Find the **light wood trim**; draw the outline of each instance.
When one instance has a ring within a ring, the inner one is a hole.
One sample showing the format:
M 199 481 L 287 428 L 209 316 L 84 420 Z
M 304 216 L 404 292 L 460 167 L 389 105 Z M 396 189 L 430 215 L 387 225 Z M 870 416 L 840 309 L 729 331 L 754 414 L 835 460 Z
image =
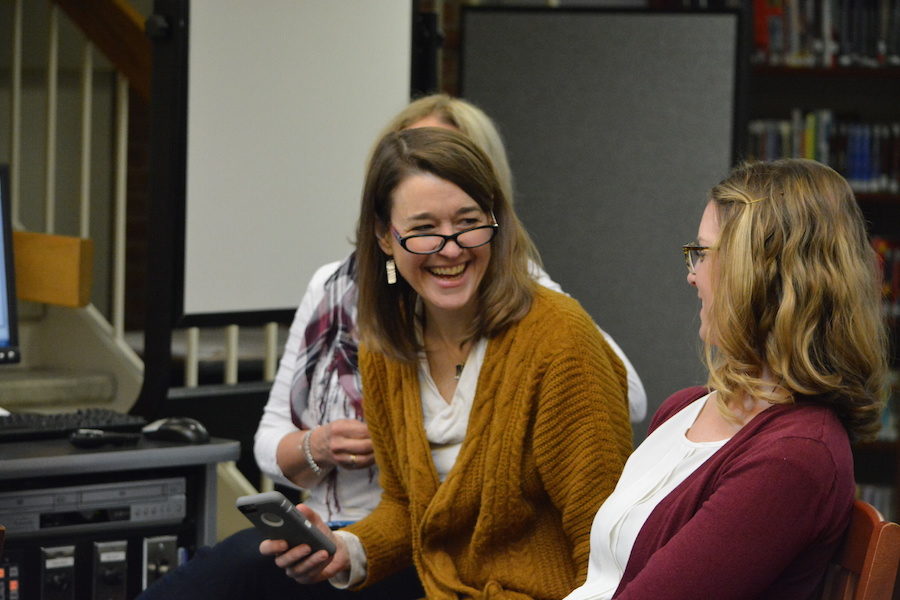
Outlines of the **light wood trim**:
M 71 307 L 81 307 L 89 304 L 92 281 L 93 249 L 93 240 L 68 236 L 16 231 L 13 235 L 17 297 L 21 300 Z
M 53 0 L 129 81 L 131 85 L 144 100 L 150 100 L 152 56 L 150 40 L 145 36 L 144 18 L 125 0 Z

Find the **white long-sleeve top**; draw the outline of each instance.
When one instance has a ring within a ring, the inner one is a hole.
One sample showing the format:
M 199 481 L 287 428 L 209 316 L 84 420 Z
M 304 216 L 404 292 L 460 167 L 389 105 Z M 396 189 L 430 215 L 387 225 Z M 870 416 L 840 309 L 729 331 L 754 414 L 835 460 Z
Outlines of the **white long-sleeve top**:
M 313 314 L 325 295 L 325 282 L 337 269 L 342 262 L 333 262 L 320 267 L 313 275 L 290 328 L 289 335 L 262 417 L 255 435 L 254 453 L 259 469 L 277 483 L 297 488 L 295 484 L 285 477 L 277 462 L 277 449 L 282 437 L 297 430 L 291 418 L 290 392 L 301 340 Z M 309 495 L 305 502 L 327 521 L 357 521 L 368 515 L 378 504 L 381 494 L 376 469 L 362 469 L 350 470 L 337 467 L 335 471 L 336 482 L 334 488 L 338 501 L 328 501 L 328 485 L 317 485 L 307 490 Z M 308 412 L 319 407 L 320 386 L 311 385 L 309 391 Z M 315 366 L 312 381 L 321 381 L 326 366 L 320 363 Z M 301 419 L 307 423 L 321 422 L 316 415 L 305 413 Z M 341 418 L 353 418 L 352 415 L 332 414 L 325 421 Z M 338 374 L 333 371 L 332 376 L 336 378 Z

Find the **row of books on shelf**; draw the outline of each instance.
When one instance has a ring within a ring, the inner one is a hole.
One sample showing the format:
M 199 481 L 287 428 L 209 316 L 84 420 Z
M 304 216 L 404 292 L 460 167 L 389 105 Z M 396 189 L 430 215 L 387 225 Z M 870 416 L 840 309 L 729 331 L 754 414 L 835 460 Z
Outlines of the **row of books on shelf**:
M 809 158 L 830 165 L 846 178 L 855 191 L 871 193 L 900 193 L 900 122 L 886 123 L 866 123 L 836 119 L 832 111 L 827 109 L 807 111 L 792 109 L 790 119 L 760 119 L 749 121 L 747 157 L 763 160 L 791 157 Z
M 883 485 L 861 484 L 857 484 L 857 497 L 875 507 L 882 515 L 885 520 L 896 522 L 898 515 L 895 514 L 894 503 L 895 492 L 892 486 Z
M 880 67 L 900 65 L 900 0 L 753 0 L 754 49 L 753 58 L 755 63 L 776 66 L 803 67 Z

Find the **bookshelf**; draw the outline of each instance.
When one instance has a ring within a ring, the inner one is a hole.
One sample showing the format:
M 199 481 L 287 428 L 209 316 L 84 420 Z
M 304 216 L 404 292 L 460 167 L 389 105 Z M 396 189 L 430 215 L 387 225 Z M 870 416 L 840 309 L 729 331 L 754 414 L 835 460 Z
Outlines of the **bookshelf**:
M 900 91 L 900 0 L 880 3 L 889 9 L 881 13 L 868 9 L 869 3 L 855 3 L 859 13 L 853 13 L 849 3 L 806 2 L 798 0 L 775 3 L 753 2 L 754 49 L 749 81 L 747 148 L 744 155 L 749 158 L 771 159 L 787 156 L 808 157 L 831 165 L 850 181 L 869 226 L 874 245 L 880 249 L 885 265 L 885 311 L 890 321 L 893 388 L 879 440 L 854 446 L 855 467 L 861 497 L 874 504 L 891 520 L 900 520 L 900 442 L 897 438 L 900 419 L 900 283 Z M 821 7 L 830 5 L 833 9 L 826 15 Z M 780 12 L 771 13 L 771 6 L 781 6 Z

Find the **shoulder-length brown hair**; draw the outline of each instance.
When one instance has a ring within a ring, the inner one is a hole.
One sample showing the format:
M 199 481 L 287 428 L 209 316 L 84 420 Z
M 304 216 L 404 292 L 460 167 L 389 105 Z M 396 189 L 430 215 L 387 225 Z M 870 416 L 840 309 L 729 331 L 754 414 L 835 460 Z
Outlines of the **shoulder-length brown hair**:
M 886 397 L 887 345 L 874 250 L 869 243 L 862 214 L 847 182 L 831 168 L 811 160 L 787 159 L 772 162 L 742 164 L 710 192 L 717 214 L 721 233 L 713 254 L 713 300 L 709 309 L 711 329 L 707 339 L 715 340 L 715 351 L 707 344 L 706 357 L 710 372 L 709 386 L 719 391 L 720 408 L 726 413 L 744 393 L 774 403 L 788 403 L 800 400 L 830 404 L 855 439 L 866 439 L 879 429 L 879 413 Z M 774 388 L 762 380 L 766 373 L 779 384 Z
M 412 175 L 429 173 L 456 185 L 472 198 L 486 214 L 493 214 L 500 226 L 491 244 L 491 258 L 478 292 L 479 310 L 470 330 L 470 338 L 493 337 L 523 317 L 530 308 L 535 284 L 529 274 L 528 260 L 538 261 L 537 252 L 503 192 L 489 159 L 470 139 L 455 131 L 436 128 L 421 128 L 389 133 L 378 142 L 371 157 L 365 181 L 356 235 L 357 277 L 359 290 L 358 322 L 361 341 L 371 349 L 403 361 L 414 361 L 420 348 L 415 335 L 414 314 L 417 294 L 400 276 L 394 286 L 387 283 L 385 275 L 386 256 L 378 244 L 378 239 L 390 226 L 393 193 L 400 183 Z

